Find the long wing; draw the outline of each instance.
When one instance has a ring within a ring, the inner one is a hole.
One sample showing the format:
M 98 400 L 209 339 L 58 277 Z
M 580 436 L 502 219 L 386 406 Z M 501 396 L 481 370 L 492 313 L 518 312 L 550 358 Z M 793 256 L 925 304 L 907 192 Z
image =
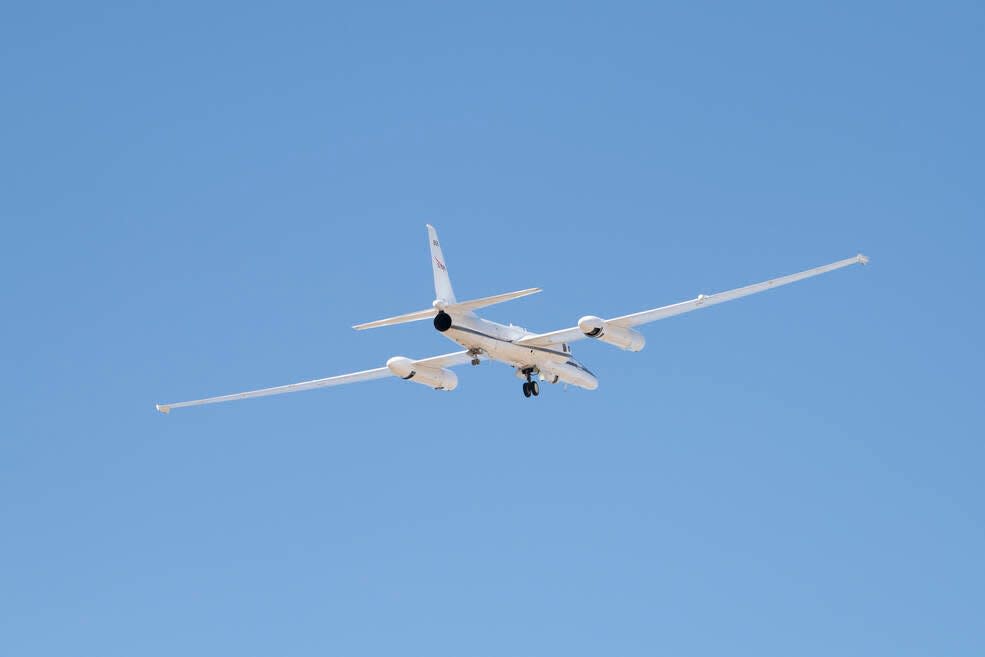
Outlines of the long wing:
M 194 406 L 289 393 L 385 378 L 394 375 L 386 366 L 374 369 L 275 387 L 195 400 L 156 405 L 157 410 L 165 414 L 176 408 Z M 436 368 L 444 368 L 458 366 L 469 362 L 475 357 L 467 351 L 461 351 L 414 361 L 415 365 Z
M 857 256 L 793 274 L 732 290 L 709 295 L 700 295 L 694 299 L 670 305 L 605 320 L 612 325 L 628 328 L 634 327 L 750 295 L 856 264 L 867 264 L 869 258 L 859 253 Z M 518 345 L 547 346 L 572 342 L 587 337 L 576 327 L 527 337 L 517 341 Z

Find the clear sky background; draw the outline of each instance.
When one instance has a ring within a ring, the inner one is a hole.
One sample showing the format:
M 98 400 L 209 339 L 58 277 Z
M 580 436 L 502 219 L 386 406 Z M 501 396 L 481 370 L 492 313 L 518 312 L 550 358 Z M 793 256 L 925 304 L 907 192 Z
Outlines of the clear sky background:
M 985 607 L 982 348 L 985 12 L 980 3 L 503 4 L 161 3 L 11 4 L 0 18 L 0 273 L 4 322 L 0 323 L 0 655 L 119 655 L 982 655 Z M 489 309 L 488 317 L 542 331 L 571 325 L 583 314 L 615 315 L 692 298 L 865 252 L 873 263 L 649 326 L 639 355 L 581 342 L 574 353 L 602 378 L 596 392 L 549 386 L 533 401 L 503 364 L 460 369 L 460 388 L 449 395 L 396 380 L 161 414 L 153 404 L 238 391 L 380 366 L 392 355 L 428 356 L 454 348 L 425 322 L 357 334 L 351 324 L 426 307 L 433 297 L 424 223 L 438 226 L 457 293 L 463 299 L 540 285 L 544 294 Z

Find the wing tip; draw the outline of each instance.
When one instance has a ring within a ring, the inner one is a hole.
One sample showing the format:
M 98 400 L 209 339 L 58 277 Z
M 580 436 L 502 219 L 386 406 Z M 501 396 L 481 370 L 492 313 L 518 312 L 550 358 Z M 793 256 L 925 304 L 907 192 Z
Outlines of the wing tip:
M 155 407 L 157 411 L 161 413 L 166 415 L 170 413 L 171 408 L 169 405 L 163 404 L 156 404 Z
M 867 265 L 869 262 L 869 257 L 861 253 L 857 254 L 856 259 L 857 263 L 864 265 Z

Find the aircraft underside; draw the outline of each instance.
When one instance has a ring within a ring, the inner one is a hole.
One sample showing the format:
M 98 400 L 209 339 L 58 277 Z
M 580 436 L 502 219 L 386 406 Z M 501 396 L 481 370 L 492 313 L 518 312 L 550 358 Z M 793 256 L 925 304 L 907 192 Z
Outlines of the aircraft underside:
M 515 368 L 518 377 L 524 379 L 523 392 L 526 397 L 539 395 L 539 383 L 535 378 L 554 384 L 560 382 L 576 386 L 588 390 L 595 390 L 598 386 L 597 377 L 573 357 L 568 346 L 563 344 L 553 348 L 516 344 L 516 340 L 532 335 L 519 327 L 507 326 L 468 315 L 451 315 L 441 312 L 434 320 L 435 328 L 449 339 L 466 348 L 473 356 L 472 365 L 478 365 L 482 354 L 490 359 L 505 363 Z
M 598 378 L 571 355 L 570 343 L 588 338 L 626 351 L 637 352 L 644 348 L 647 340 L 637 328 L 653 322 L 782 286 L 856 264 L 866 264 L 869 259 L 861 255 L 758 283 L 710 295 L 700 294 L 695 299 L 606 319 L 593 315 L 584 315 L 573 326 L 537 335 L 519 327 L 484 320 L 475 314 L 476 310 L 541 292 L 541 288 L 531 288 L 463 301 L 456 300 L 436 230 L 427 225 L 435 296 L 429 308 L 353 326 L 360 330 L 431 319 L 436 330 L 463 347 L 464 351 L 417 359 L 400 356 L 392 356 L 383 367 L 275 387 L 155 406 L 162 414 L 177 408 L 289 393 L 393 377 L 443 391 L 452 391 L 458 387 L 458 377 L 452 369 L 467 364 L 478 365 L 483 358 L 509 364 L 523 381 L 523 393 L 526 398 L 539 395 L 539 381 L 569 384 L 589 391 L 598 388 Z

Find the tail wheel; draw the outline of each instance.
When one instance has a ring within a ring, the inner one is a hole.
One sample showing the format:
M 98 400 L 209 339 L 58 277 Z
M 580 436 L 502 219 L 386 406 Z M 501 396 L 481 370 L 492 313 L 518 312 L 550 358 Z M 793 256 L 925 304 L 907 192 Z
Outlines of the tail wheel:
M 531 384 L 526 382 L 524 382 L 522 387 L 524 396 L 525 397 L 529 398 L 530 397 L 532 393 Z

